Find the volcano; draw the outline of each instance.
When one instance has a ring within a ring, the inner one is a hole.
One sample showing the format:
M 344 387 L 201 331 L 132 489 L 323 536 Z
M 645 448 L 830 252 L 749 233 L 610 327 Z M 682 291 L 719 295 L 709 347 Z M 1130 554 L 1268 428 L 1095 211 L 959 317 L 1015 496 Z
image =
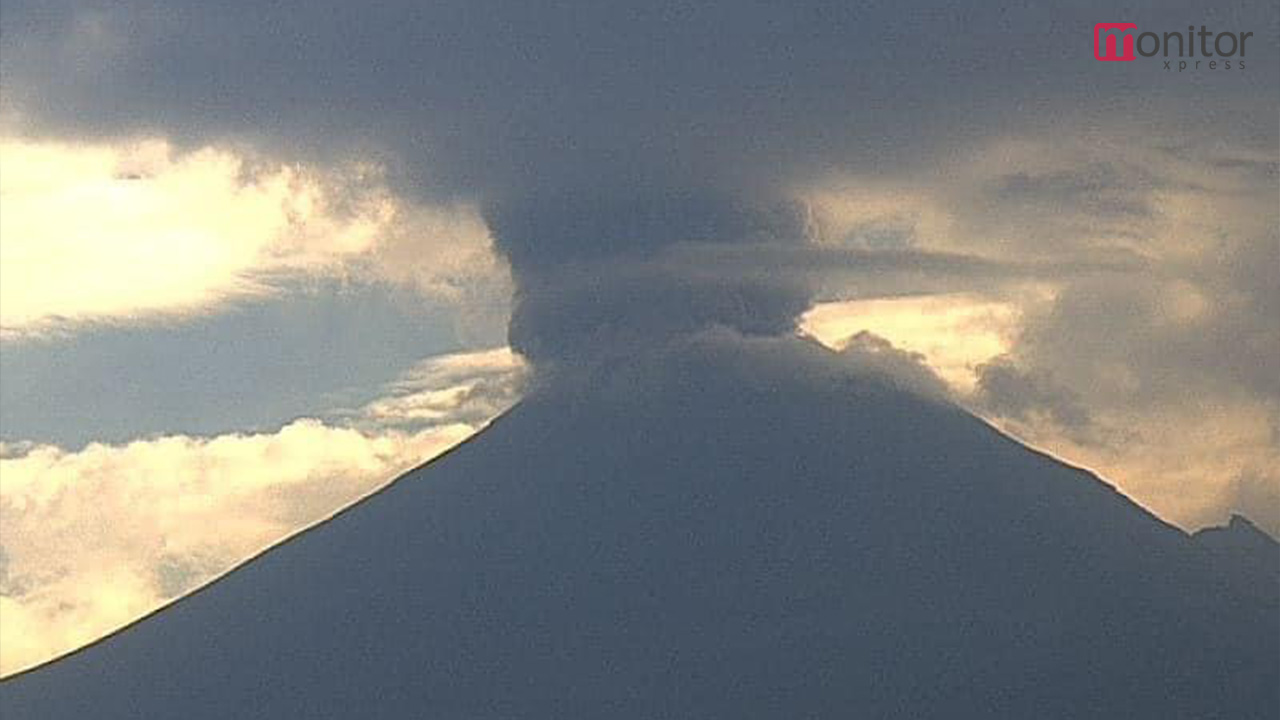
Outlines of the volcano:
M 1093 475 L 1031 450 L 950 403 L 892 374 L 849 369 L 839 355 L 799 340 L 754 340 L 711 335 L 685 340 L 624 362 L 559 372 L 475 437 L 329 520 L 282 543 L 193 594 L 80 651 L 0 684 L 2 717 L 50 720 L 93 718 L 1034 718 L 1272 718 L 1280 716 L 1280 545 L 1243 520 L 1192 536 L 1160 520 Z

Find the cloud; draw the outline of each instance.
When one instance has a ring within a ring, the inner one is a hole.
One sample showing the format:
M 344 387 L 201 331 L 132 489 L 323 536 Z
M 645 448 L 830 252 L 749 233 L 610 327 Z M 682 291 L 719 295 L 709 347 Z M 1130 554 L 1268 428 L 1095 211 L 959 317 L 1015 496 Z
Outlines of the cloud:
M 861 331 L 848 340 L 840 351 L 840 357 L 860 376 L 882 376 L 898 386 L 923 396 L 938 398 L 950 398 L 952 393 L 946 382 L 929 366 L 924 355 L 896 348 L 891 342 L 868 331 Z
M 405 373 L 387 389 L 387 395 L 366 405 L 356 413 L 356 417 L 374 425 L 416 426 L 449 420 L 473 424 L 485 422 L 516 402 L 519 398 L 526 367 L 522 359 L 509 348 L 498 348 L 493 350 L 462 353 L 428 358 Z
M 1023 422 L 1032 421 L 1034 413 L 1045 413 L 1044 421 L 1054 423 L 1065 431 L 1078 431 L 1089 426 L 1091 422 L 1088 411 L 1082 404 L 1078 395 L 1069 388 L 1057 383 L 1049 372 L 1042 369 L 1022 370 L 1003 356 L 977 366 L 978 380 L 973 401 L 988 413 L 1005 419 Z
M 92 444 L 74 453 L 45 444 L 9 443 L 0 448 L 0 561 L 0 672 L 10 673 L 79 646 L 206 582 L 258 550 L 321 519 L 472 434 L 517 399 L 522 364 L 508 349 L 429 358 L 389 388 L 389 396 L 350 416 L 298 419 L 273 432 L 195 437 L 171 434 L 117 445 Z
M 586 260 L 608 270 L 689 242 L 751 243 L 759 228 L 773 226 L 776 243 L 804 249 L 806 237 L 791 217 L 793 188 L 844 173 L 872 176 L 925 174 L 979 144 L 1022 131 L 1105 137 L 1099 127 L 1141 127 L 1146 135 L 1232 123 L 1267 147 L 1274 134 L 1274 62 L 1204 81 L 1175 82 L 1152 62 L 1102 75 L 1080 35 L 1109 5 L 1025 9 L 926 2 L 740 4 L 523 3 L 484 13 L 460 0 L 361 7 L 330 0 L 300 8 L 285 4 L 232 15 L 199 2 L 124 2 L 102 7 L 17 1 L 6 11 L 4 115 L 18 132 L 57 137 L 123 137 L 158 129 L 183 147 L 225 142 L 245 144 L 273 157 L 329 165 L 335 158 L 358 157 L 384 165 L 397 195 L 433 203 L 476 202 L 520 285 L 511 342 L 537 360 L 577 356 L 601 348 L 606 338 L 679 334 L 718 324 L 758 333 L 788 332 L 814 292 L 804 284 L 765 285 L 734 270 L 650 280 L 651 289 L 606 277 L 588 293 L 564 292 L 564 267 Z M 1123 192 L 1143 178 L 1105 160 L 1065 175 L 1022 167 L 986 178 L 993 187 L 975 188 L 989 204 L 1025 208 L 1013 221 L 1072 205 L 1080 218 L 1103 215 L 1120 231 L 1154 209 Z M 1155 28 L 1179 13 L 1203 14 L 1193 3 L 1139 3 L 1128 17 Z M 1216 8 L 1213 19 L 1225 26 L 1271 27 L 1273 8 Z M 857 229 L 860 241 L 873 248 L 893 244 L 907 215 L 893 215 Z
M 961 293 L 943 294 L 923 295 L 828 302 L 815 305 L 801 318 L 801 328 L 827 346 L 844 349 L 859 333 L 868 332 L 891 341 L 897 348 L 923 356 L 949 385 L 965 392 L 971 391 L 977 382 L 975 372 L 981 364 L 1007 351 L 1019 324 L 1018 305 L 1013 302 L 992 300 L 978 295 Z
M 232 150 L 209 147 L 182 153 L 160 139 L 84 145 L 10 139 L 0 142 L 0 159 L 5 167 L 0 193 L 5 210 L 0 220 L 0 331 L 7 340 L 66 331 L 85 323 L 134 323 L 212 312 L 232 303 L 279 294 L 298 279 L 325 277 L 403 284 L 432 299 L 483 311 L 486 304 L 506 306 L 510 294 L 507 267 L 494 253 L 488 230 L 474 208 L 464 205 L 430 207 L 406 202 L 389 191 L 377 168 L 366 164 L 326 167 L 264 162 Z
M 796 191 L 809 208 L 820 243 L 861 253 L 924 257 L 1000 257 L 999 267 L 1025 270 L 1019 275 L 976 266 L 974 272 L 932 270 L 921 278 L 906 273 L 880 282 L 835 274 L 826 292 L 861 299 L 821 304 L 805 316 L 804 328 L 832 346 L 863 329 L 924 355 L 972 409 L 1028 442 L 1095 469 L 1161 515 L 1189 529 L 1220 522 L 1246 505 L 1258 523 L 1272 532 L 1280 531 L 1280 518 L 1272 502 L 1280 477 L 1273 471 L 1280 435 L 1280 379 L 1270 358 L 1280 356 L 1280 289 L 1273 270 L 1280 265 L 1274 148 L 1261 148 L 1248 133 L 1221 132 L 1215 139 L 1177 132 L 1158 139 L 1116 136 L 1101 140 L 1082 132 L 1064 137 L 1010 136 L 975 145 L 928 172 L 866 178 L 843 176 Z M 991 325 L 951 327 L 937 316 L 963 318 L 967 308 L 1004 308 Z

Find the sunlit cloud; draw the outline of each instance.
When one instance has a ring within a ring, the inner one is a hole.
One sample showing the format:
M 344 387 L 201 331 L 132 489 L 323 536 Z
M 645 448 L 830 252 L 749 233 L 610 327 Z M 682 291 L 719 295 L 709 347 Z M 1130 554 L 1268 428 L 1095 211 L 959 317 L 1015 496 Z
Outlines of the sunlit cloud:
M 318 276 L 404 284 L 433 299 L 491 309 L 509 299 L 509 275 L 477 210 L 467 205 L 430 207 L 407 202 L 390 190 L 377 166 L 357 163 L 329 168 L 272 163 L 217 147 L 181 152 L 159 139 L 92 145 L 6 140 L 0 141 L 0 203 L 0 332 L 8 339 L 66 331 L 84 323 L 137 323 L 211 312 L 229 303 L 278 294 L 289 280 Z
M 177 435 L 143 439 L 121 445 L 92 444 L 74 453 L 44 444 L 10 443 L 0 449 L 0 614 L 0 673 L 8 674 L 79 646 L 199 586 L 264 547 L 327 516 L 468 437 L 518 398 L 523 366 L 506 348 L 429 359 L 388 389 L 389 396 L 351 417 L 301 418 L 273 432 L 196 437 Z
M 439 422 L 450 417 L 465 422 L 479 422 L 497 414 L 517 400 L 526 368 L 523 358 L 506 347 L 489 350 L 428 358 L 409 370 L 387 388 L 388 394 L 362 407 L 355 416 L 369 423 L 399 426 Z
M 897 348 L 922 355 L 939 375 L 955 388 L 965 392 L 972 391 L 976 383 L 975 369 L 981 364 L 1008 351 L 1018 328 L 1018 308 L 1011 303 L 962 294 L 945 294 L 820 303 L 801 317 L 801 329 L 826 345 L 840 350 L 859 332 L 869 332 L 888 340 Z
M 1223 523 L 1228 512 L 1241 512 L 1270 533 L 1280 535 L 1280 449 L 1276 444 L 1274 420 L 1264 402 L 1199 398 L 1188 401 L 1174 401 L 1141 413 L 1117 411 L 1110 408 L 1090 409 L 1090 432 L 1082 438 L 1075 428 L 1064 428 L 1053 418 L 1042 414 L 1019 418 L 996 417 L 999 425 L 1032 445 L 1048 449 L 1076 464 L 1096 469 L 1140 502 L 1156 509 L 1162 517 L 1191 530 Z
M 1229 512 L 1243 512 L 1272 533 L 1280 532 L 1280 382 L 1272 359 L 1280 355 L 1280 288 L 1274 277 L 1280 263 L 1274 154 L 1224 136 L 1210 143 L 1182 138 L 1102 137 L 1084 130 L 1070 137 L 1000 137 L 963 149 L 936 165 L 864 177 L 850 175 L 825 178 L 796 191 L 810 214 L 816 241 L 824 246 L 1000 258 L 1007 264 L 1043 268 L 1035 277 L 1009 283 L 1008 278 L 957 275 L 939 290 L 928 269 L 900 275 L 886 285 L 867 278 L 830 276 L 819 303 L 802 318 L 802 330 L 837 349 L 864 331 L 917 355 L 951 385 L 958 399 L 1006 431 L 1068 460 L 1096 470 L 1139 502 L 1188 530 L 1224 521 Z

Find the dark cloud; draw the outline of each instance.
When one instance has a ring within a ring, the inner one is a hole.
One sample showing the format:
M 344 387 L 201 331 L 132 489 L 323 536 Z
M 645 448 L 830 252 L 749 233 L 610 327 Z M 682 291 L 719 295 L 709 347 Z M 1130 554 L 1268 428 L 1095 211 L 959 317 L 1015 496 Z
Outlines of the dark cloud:
M 1043 413 L 1059 426 L 1075 435 L 1088 428 L 1090 421 L 1089 414 L 1077 393 L 1056 381 L 1050 372 L 1038 368 L 1029 370 L 1019 368 L 1006 356 L 980 365 L 976 368 L 977 382 L 974 397 L 975 405 L 992 416 L 1022 421 L 1032 420 L 1035 413 Z
M 654 198 L 632 198 L 618 202 L 589 195 L 524 204 L 500 204 L 491 211 L 490 224 L 516 271 L 518 287 L 509 336 L 513 346 L 536 361 L 577 358 L 601 349 L 624 350 L 667 336 L 719 325 L 752 334 L 780 334 L 794 329 L 796 316 L 809 306 L 809 291 L 803 279 L 784 273 L 764 276 L 694 267 L 664 252 L 668 247 L 707 244 L 729 247 L 749 242 L 795 246 L 805 239 L 802 214 L 790 204 L 758 209 L 712 197 L 671 193 Z
M 1149 217 L 1152 213 L 1148 191 L 1157 184 L 1146 172 L 1127 172 L 1109 163 L 1098 163 L 1090 166 L 1071 170 L 1032 174 L 1022 171 L 1008 174 L 996 179 L 995 196 L 1002 202 L 1020 205 L 1039 212 L 1060 213 L 1087 213 L 1095 218 L 1104 217 Z
M 686 264 L 691 273 L 709 273 L 726 269 L 743 274 L 755 273 L 767 277 L 790 274 L 804 276 L 816 283 L 832 280 L 844 281 L 845 286 L 877 278 L 888 278 L 905 293 L 943 292 L 960 284 L 972 285 L 976 282 L 1001 282 L 1132 273 L 1144 269 L 1146 262 L 1142 257 L 1118 248 L 1076 253 L 1074 257 L 1057 259 L 999 258 L 968 251 L 960 252 L 920 249 L 869 249 L 839 245 L 806 245 L 775 243 L 738 243 L 734 244 L 686 244 L 674 249 L 667 257 L 668 262 Z
M 859 373 L 887 378 L 894 385 L 926 397 L 948 398 L 952 395 L 948 385 L 927 363 L 923 355 L 897 348 L 888 340 L 868 331 L 861 331 L 853 336 L 840 352 L 841 357 L 845 360 Z
M 521 347 L 542 355 L 582 351 L 580 327 L 614 325 L 645 335 L 719 323 L 770 333 L 788 327 L 785 317 L 806 303 L 796 292 L 728 278 L 690 288 L 687 279 L 656 282 L 650 293 L 623 282 L 619 296 L 561 294 L 547 270 L 587 256 L 629 258 L 693 239 L 732 242 L 749 239 L 751 226 L 771 222 L 793 182 L 833 170 L 925 167 L 951 149 L 1010 130 L 1061 130 L 1064 112 L 1159 127 L 1218 122 L 1230 106 L 1232 123 L 1257 124 L 1263 137 L 1274 137 L 1273 114 L 1237 113 L 1275 86 L 1274 49 L 1257 44 L 1258 62 L 1249 72 L 1174 80 L 1152 62 L 1117 72 L 1101 72 L 1088 47 L 1092 23 L 1116 15 L 1111 3 L 1052 10 L 936 2 L 687 3 L 523 2 L 348 3 L 328 0 L 305 4 L 128 2 L 92 7 L 70 3 L 7 3 L 3 42 L 6 109 L 29 132 L 82 135 L 159 132 L 190 143 L 246 142 L 284 156 L 361 154 L 386 159 L 402 186 L 419 193 L 480 198 L 512 263 L 521 291 L 513 340 Z M 1229 29 L 1274 27 L 1276 10 L 1246 10 L 1243 6 L 1173 7 L 1151 3 L 1130 7 L 1125 17 L 1152 28 L 1194 21 Z M 1081 186 L 1068 179 L 1064 190 L 1093 198 L 1093 210 L 1124 214 L 1144 210 L 1093 185 Z M 1014 177 L 1005 189 L 1027 192 L 1036 181 Z M 1060 180 L 1041 190 L 1062 192 Z
M 1198 267 L 1160 268 L 1172 276 L 1135 275 L 1122 282 L 1081 278 L 1066 285 L 1046 312 L 1030 316 L 1020 338 L 1018 353 L 1023 362 L 1048 370 L 1087 395 L 1089 405 L 1109 405 L 1120 399 L 1136 409 L 1158 406 L 1176 397 L 1235 398 L 1266 402 L 1280 410 L 1280 378 L 1274 370 L 1274 359 L 1280 351 L 1280 333 L 1269 310 L 1280 308 L 1280 289 L 1274 279 L 1274 268 L 1280 267 L 1280 238 L 1248 240 L 1215 249 L 1212 243 L 1197 255 Z

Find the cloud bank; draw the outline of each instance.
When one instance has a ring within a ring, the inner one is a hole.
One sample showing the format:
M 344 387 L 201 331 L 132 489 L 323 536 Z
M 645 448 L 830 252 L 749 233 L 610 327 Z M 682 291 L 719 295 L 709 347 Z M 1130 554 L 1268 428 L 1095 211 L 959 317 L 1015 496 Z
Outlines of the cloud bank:
M 216 577 L 243 559 L 373 491 L 398 474 L 441 453 L 477 431 L 516 399 L 524 365 L 508 349 L 430 358 L 388 389 L 387 396 L 357 411 L 296 420 L 273 432 L 197 437 L 174 435 L 143 439 L 120 445 L 92 444 L 76 452 L 33 443 L 4 444 L 0 458 L 0 525 L 0 673 L 8 674 L 84 644 Z
M 864 299 L 823 302 L 805 316 L 804 328 L 836 348 L 863 329 L 924 355 L 971 408 L 1023 439 L 1097 470 L 1145 505 L 1188 529 L 1224 521 L 1229 511 L 1243 512 L 1273 533 L 1280 532 L 1280 462 L 1280 381 L 1273 358 L 1280 356 L 1280 287 L 1275 270 L 1280 264 L 1280 218 L 1274 198 L 1280 190 L 1280 156 L 1226 130 L 1211 139 L 1196 134 L 1067 138 L 1024 135 L 982 143 L 926 173 L 835 177 L 804 191 L 823 242 L 844 248 L 901 248 L 910 252 L 999 257 L 1003 268 L 1042 268 L 1043 272 L 1004 273 L 987 266 L 958 281 L 966 293 L 938 293 L 937 277 L 848 278 L 827 284 L 829 295 Z
M 117 137 L 157 127 L 183 145 L 230 139 L 284 156 L 330 161 L 361 155 L 386 164 L 397 192 L 444 200 L 475 200 L 511 264 L 518 288 L 511 343 L 544 365 L 598 351 L 604 338 L 665 337 L 718 324 L 753 333 L 787 333 L 816 290 L 802 283 L 767 282 L 737 272 L 633 278 L 633 263 L 687 242 L 769 242 L 802 250 L 810 236 L 794 203 L 795 188 L 834 173 L 922 173 L 953 153 L 1016 131 L 1077 135 L 1110 116 L 1154 134 L 1218 124 L 1226 106 L 1236 131 L 1265 149 L 1273 136 L 1275 62 L 1212 78 L 1212 102 L 1195 102 L 1208 80 L 1174 80 L 1151 62 L 1126 73 L 1102 73 L 1088 51 L 1084 30 L 1113 9 L 1105 3 L 1050 9 L 922 3 L 632 3 L 502 4 L 482 9 L 469 2 L 351 4 L 332 0 L 302 7 L 285 3 L 238 14 L 199 3 L 126 2 L 105 7 L 16 3 L 6 14 L 4 118 L 25 133 Z M 1072 198 L 1084 213 L 1102 213 L 1121 223 L 1137 209 L 1092 179 L 1017 176 L 1006 177 L 1002 196 L 1034 204 Z M 1144 3 L 1130 8 L 1130 19 L 1155 28 L 1183 12 L 1224 27 L 1275 27 L 1275 10 Z M 595 282 L 584 286 L 565 279 L 576 263 L 588 263 Z
M 132 324 L 210 313 L 231 304 L 277 295 L 293 284 L 327 278 L 403 285 L 430 300 L 468 307 L 468 313 L 509 302 L 510 282 L 506 263 L 495 254 L 491 234 L 473 206 L 429 206 L 406 201 L 389 190 L 377 167 L 368 164 L 327 167 L 269 162 L 233 150 L 207 147 L 183 153 L 160 139 L 91 144 L 33 142 L 10 138 L 0 142 L 0 161 L 6 167 L 0 187 L 0 332 L 8 341 L 68 332 L 87 323 Z

